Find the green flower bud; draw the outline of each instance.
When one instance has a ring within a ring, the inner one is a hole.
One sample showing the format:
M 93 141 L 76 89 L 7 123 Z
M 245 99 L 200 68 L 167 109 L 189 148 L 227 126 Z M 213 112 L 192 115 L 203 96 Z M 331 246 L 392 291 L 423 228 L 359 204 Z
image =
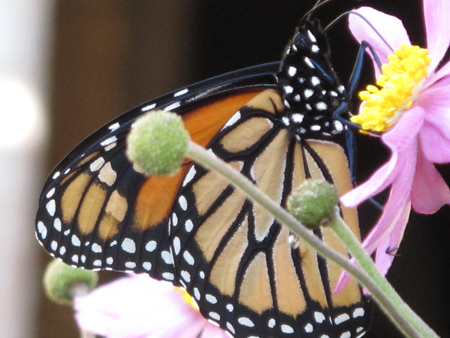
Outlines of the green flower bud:
M 333 185 L 324 180 L 306 180 L 297 188 L 292 192 L 287 201 L 287 209 L 293 216 L 305 226 L 309 228 L 315 228 L 327 221 L 333 212 L 335 207 L 339 203 L 339 198 Z
M 89 291 L 96 287 L 98 280 L 98 274 L 92 271 L 73 268 L 55 259 L 50 263 L 48 265 L 44 274 L 43 282 L 45 291 L 49 299 L 58 304 L 65 305 L 71 305 L 74 296 L 73 291 L 75 287 L 83 285 Z
M 176 114 L 160 110 L 147 113 L 138 119 L 133 125 L 127 139 L 127 155 L 136 170 L 150 176 L 163 176 L 172 175 L 176 173 L 183 163 L 190 138 L 188 133 L 184 128 L 182 120 L 180 116 Z

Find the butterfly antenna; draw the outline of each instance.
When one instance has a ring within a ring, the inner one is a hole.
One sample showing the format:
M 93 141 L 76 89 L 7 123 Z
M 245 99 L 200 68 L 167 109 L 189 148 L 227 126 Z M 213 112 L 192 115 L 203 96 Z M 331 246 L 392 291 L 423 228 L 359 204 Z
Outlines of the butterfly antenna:
M 358 16 L 366 22 L 378 36 L 389 49 L 393 52 L 394 50 L 381 34 L 366 17 L 359 13 L 355 11 L 349 11 L 345 12 L 340 15 L 325 27 L 323 31 L 326 32 L 340 20 L 346 16 L 350 14 L 353 14 Z
M 310 17 L 317 9 L 330 2 L 334 0 L 318 0 L 314 6 L 307 12 L 304 15 L 301 19 L 300 21 L 300 25 L 301 25 L 306 21 L 310 19 Z

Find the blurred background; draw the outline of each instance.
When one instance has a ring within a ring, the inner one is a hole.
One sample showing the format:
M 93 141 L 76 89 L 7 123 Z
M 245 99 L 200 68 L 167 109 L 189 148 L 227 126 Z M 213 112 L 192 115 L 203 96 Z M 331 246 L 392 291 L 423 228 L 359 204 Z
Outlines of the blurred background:
M 279 60 L 286 44 L 303 14 L 313 6 L 314 0 L 290 0 L 267 2 L 252 0 L 205 1 L 107 0 L 86 1 L 40 0 L 0 0 L 0 272 L 0 336 L 12 338 L 73 338 L 78 336 L 71 309 L 54 305 L 45 299 L 41 285 L 42 272 L 49 259 L 34 238 L 34 217 L 41 186 L 47 174 L 73 147 L 103 124 L 130 108 L 165 93 L 212 76 L 252 65 Z M 413 214 L 402 245 L 388 278 L 404 298 L 440 335 L 445 336 L 450 332 L 449 276 L 450 208 L 446 206 L 435 215 L 427 216 Z M 413 42 L 425 46 L 420 0 L 401 1 L 383 0 L 361 1 L 335 0 L 317 14 L 325 24 L 346 10 L 363 5 L 371 6 L 402 18 Z M 344 83 L 348 79 L 358 47 L 349 34 L 344 20 L 329 32 L 333 64 Z M 370 138 L 358 135 L 358 180 L 362 182 L 389 154 Z M 376 309 L 372 328 L 365 337 L 400 337 L 393 326 Z M 374 224 L 373 207 L 363 206 L 360 211 L 364 233 Z M 361 84 L 371 81 L 371 68 L 367 66 Z M 450 169 L 443 165 L 439 170 L 450 183 Z M 104 274 L 104 280 L 115 276 Z

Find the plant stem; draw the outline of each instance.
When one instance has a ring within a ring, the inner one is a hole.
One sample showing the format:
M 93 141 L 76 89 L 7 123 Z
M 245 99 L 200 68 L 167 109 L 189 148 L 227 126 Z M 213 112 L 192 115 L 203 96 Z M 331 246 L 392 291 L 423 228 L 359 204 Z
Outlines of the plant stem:
M 281 223 L 289 227 L 294 234 L 302 238 L 309 244 L 323 257 L 331 260 L 352 274 L 366 289 L 370 291 L 376 301 L 393 321 L 396 326 L 408 337 L 414 338 L 433 337 L 439 337 L 428 327 L 427 334 L 416 332 L 415 326 L 409 322 L 410 318 L 406 318 L 402 315 L 406 308 L 410 308 L 397 296 L 399 302 L 394 304 L 377 283 L 379 283 L 378 279 L 374 280 L 364 271 L 350 262 L 348 258 L 340 254 L 326 245 L 309 230 L 298 222 L 293 216 L 263 193 L 249 180 L 236 170 L 229 166 L 225 162 L 195 143 L 190 142 L 188 147 L 187 156 L 191 158 L 209 170 L 213 170 L 223 175 L 236 187 L 242 190 L 252 201 L 261 205 Z M 380 275 L 386 284 L 389 283 Z M 358 241 L 358 247 L 361 247 Z

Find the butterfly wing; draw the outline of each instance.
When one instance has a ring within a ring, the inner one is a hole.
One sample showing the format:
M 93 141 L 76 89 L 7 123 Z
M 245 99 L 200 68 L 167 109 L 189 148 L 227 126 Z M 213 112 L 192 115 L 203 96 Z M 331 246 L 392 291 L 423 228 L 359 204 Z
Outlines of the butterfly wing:
M 167 229 L 168 216 L 183 175 L 191 163 L 185 163 L 182 170 L 174 177 L 146 177 L 135 170 L 125 155 L 126 137 L 135 119 L 146 112 L 155 109 L 173 111 L 181 115 L 193 140 L 205 146 L 217 132 L 236 111 L 250 99 L 267 88 L 274 87 L 275 81 L 274 75 L 279 67 L 279 63 L 271 63 L 227 74 L 190 86 L 139 106 L 113 120 L 85 140 L 68 155 L 52 172 L 43 189 L 36 218 L 36 234 L 39 241 L 50 254 L 75 267 L 94 269 L 110 269 L 122 271 L 145 272 L 156 278 L 174 281 L 174 271 Z
M 238 337 L 343 337 L 355 337 L 363 333 L 370 315 L 365 312 L 367 299 L 362 294 L 354 279 L 341 294 L 335 295 L 331 293 L 342 270 L 332 262 L 322 259 L 307 243 L 291 234 L 286 226 L 281 225 L 263 209 L 249 201 L 242 192 L 233 188 L 219 175 L 194 164 L 187 173 L 174 203 L 170 233 L 177 280 L 195 298 L 203 315 Z M 352 188 L 351 175 L 345 150 L 340 144 L 316 139 L 306 139 L 300 142 L 290 135 L 288 128 L 279 121 L 285 109 L 281 96 L 276 91 L 268 90 L 255 97 L 235 114 L 208 146 L 214 153 L 250 179 L 266 194 L 283 207 L 290 192 L 307 178 L 325 179 L 335 184 L 340 196 Z M 315 233 L 336 250 L 345 255 L 346 249 L 330 229 L 323 227 Z M 343 216 L 355 234 L 360 235 L 356 210 L 342 208 Z

